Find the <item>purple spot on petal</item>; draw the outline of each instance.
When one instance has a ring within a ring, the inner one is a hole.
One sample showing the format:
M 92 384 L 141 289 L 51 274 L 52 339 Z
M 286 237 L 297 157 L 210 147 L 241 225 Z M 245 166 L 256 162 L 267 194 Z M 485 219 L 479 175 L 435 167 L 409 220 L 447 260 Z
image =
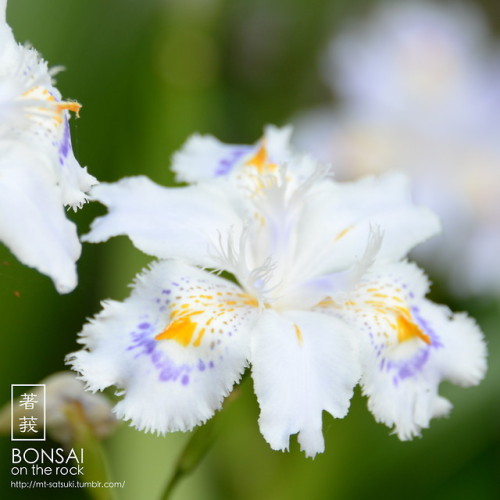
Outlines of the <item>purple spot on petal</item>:
M 151 327 L 151 324 L 147 322 L 144 322 L 140 324 L 139 323 L 138 328 L 142 329 L 146 329 Z
M 156 344 L 157 343 L 153 340 L 150 340 L 145 343 L 144 344 L 144 351 L 146 354 L 150 354 L 154 352 Z
M 422 345 L 412 356 L 407 359 L 396 361 L 388 361 L 386 367 L 386 371 L 395 370 L 393 382 L 396 387 L 399 381 L 415 376 L 424 369 L 430 357 L 433 350 L 444 347 L 439 337 L 426 319 L 421 316 L 420 309 L 416 306 L 411 306 L 411 312 L 414 320 L 431 340 L 430 344 Z
M 182 376 L 186 376 L 192 369 L 189 365 L 183 364 L 179 365 L 169 358 L 166 352 L 159 348 L 160 343 L 152 338 L 153 331 L 152 328 L 145 328 L 139 332 L 131 332 L 132 341 L 132 345 L 126 348 L 127 351 L 138 349 L 135 358 L 142 356 L 147 356 L 158 373 L 158 377 L 160 381 L 176 381 Z
M 181 380 L 182 385 L 188 385 L 189 383 L 189 377 L 188 375 L 184 375 Z
M 229 174 L 235 165 L 241 158 L 241 157 L 249 152 L 253 147 L 243 147 L 241 148 L 231 150 L 233 151 L 228 152 L 228 156 L 220 159 L 215 171 L 215 176 L 221 176 Z
M 59 154 L 59 159 L 62 165 L 67 157 L 71 148 L 71 142 L 69 124 L 66 114 L 64 114 L 64 122 L 63 120 L 64 125 L 63 134 L 58 148 Z

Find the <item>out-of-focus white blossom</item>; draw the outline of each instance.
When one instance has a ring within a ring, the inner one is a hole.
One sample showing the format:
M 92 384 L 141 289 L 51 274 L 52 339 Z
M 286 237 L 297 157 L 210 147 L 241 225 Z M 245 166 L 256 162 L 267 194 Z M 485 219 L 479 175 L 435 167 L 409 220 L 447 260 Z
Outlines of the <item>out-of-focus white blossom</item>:
M 56 372 L 39 383 L 45 385 L 45 399 L 43 388 L 36 386 L 29 390 L 29 394 L 37 403 L 30 412 L 30 416 L 34 417 L 39 422 L 43 422 L 50 438 L 70 448 L 75 438 L 74 424 L 69 412 L 78 414 L 79 423 L 84 425 L 91 430 L 92 434 L 99 439 L 103 439 L 111 434 L 117 425 L 117 421 L 112 412 L 112 406 L 109 400 L 103 394 L 93 394 L 85 390 L 85 386 L 71 371 Z M 0 429 L 7 431 L 10 427 L 11 411 L 9 404 L 0 413 Z M 25 414 L 25 408 L 16 403 L 12 411 L 12 416 L 15 422 Z M 39 404 L 43 400 L 45 404 Z
M 423 245 L 416 255 L 435 271 L 446 276 L 454 291 L 460 294 L 500 292 L 500 267 L 496 264 L 500 251 L 500 142 L 498 138 L 500 127 L 500 53 L 496 53 L 487 39 L 485 20 L 475 8 L 463 4 L 447 5 L 423 2 L 386 2 L 367 20 L 347 24 L 331 42 L 323 59 L 323 74 L 340 99 L 338 107 L 321 108 L 298 117 L 296 140 L 300 147 L 331 163 L 340 178 L 353 179 L 365 175 L 390 170 L 405 170 L 414 180 L 416 199 L 435 210 L 442 219 L 445 229 L 442 235 Z

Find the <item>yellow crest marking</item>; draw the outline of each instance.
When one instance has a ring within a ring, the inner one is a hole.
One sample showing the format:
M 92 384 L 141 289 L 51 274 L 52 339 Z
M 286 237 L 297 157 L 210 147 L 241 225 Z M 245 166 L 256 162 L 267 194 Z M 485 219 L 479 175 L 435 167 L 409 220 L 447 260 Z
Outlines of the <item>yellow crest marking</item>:
M 262 141 L 261 145 L 257 151 L 245 164 L 247 166 L 251 166 L 255 167 L 260 174 L 268 173 L 277 169 L 277 165 L 269 162 L 268 154 L 267 149 L 265 145 L 265 141 Z
M 54 104 L 54 108 L 45 108 L 43 107 L 37 108 L 39 112 L 45 113 L 50 116 L 58 125 L 62 123 L 63 118 L 62 113 L 65 109 L 74 112 L 78 118 L 79 116 L 79 112 L 82 106 L 78 102 L 72 101 L 66 101 L 56 102 L 55 98 L 50 93 L 48 90 L 40 86 L 35 86 L 22 94 L 21 98 L 31 99 L 49 102 Z
M 82 106 L 78 103 L 73 101 L 64 101 L 57 104 L 57 107 L 59 111 L 66 110 L 73 111 L 76 115 L 76 117 L 79 117 L 79 112 Z
M 185 347 L 189 346 L 192 342 L 193 347 L 199 347 L 203 339 L 206 329 L 213 321 L 226 314 L 234 312 L 236 308 L 247 306 L 252 306 L 257 307 L 258 303 L 256 299 L 246 294 L 240 293 L 236 294 L 228 294 L 229 298 L 218 304 L 200 304 L 212 308 L 212 312 L 209 316 L 197 321 L 193 320 L 193 316 L 207 313 L 207 310 L 192 310 L 190 306 L 194 305 L 187 302 L 181 304 L 173 303 L 170 315 L 170 322 L 165 329 L 155 336 L 155 340 L 173 340 Z M 193 299 L 199 297 L 209 300 L 214 300 L 214 295 L 203 295 L 193 295 L 188 298 Z
M 401 343 L 410 340 L 414 338 L 418 338 L 424 342 L 429 345 L 431 344 L 431 339 L 428 335 L 423 332 L 421 328 L 417 325 L 405 315 L 400 314 L 397 318 L 397 322 L 396 329 L 397 329 L 398 341 Z
M 155 340 L 165 340 L 163 339 L 174 340 L 186 348 L 190 343 L 193 335 L 197 327 L 197 323 L 193 322 L 190 317 L 182 317 L 170 323 L 164 331 L 155 336 Z
M 303 342 L 303 337 L 300 329 L 298 325 L 296 324 L 294 324 L 296 336 L 299 343 L 300 344 L 304 343 Z

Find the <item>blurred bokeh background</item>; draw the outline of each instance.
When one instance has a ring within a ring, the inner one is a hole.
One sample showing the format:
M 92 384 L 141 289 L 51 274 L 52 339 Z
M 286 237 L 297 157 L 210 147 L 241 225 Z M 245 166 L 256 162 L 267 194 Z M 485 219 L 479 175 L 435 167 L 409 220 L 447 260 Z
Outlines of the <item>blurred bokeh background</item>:
M 253 143 L 268 123 L 282 125 L 313 108 L 342 106 L 341 97 L 323 79 L 325 50 L 335 33 L 344 32 L 354 19 L 367 19 L 382 1 L 348 0 L 9 0 L 8 19 L 18 41 L 31 43 L 52 66 L 61 65 L 67 69 L 56 77 L 63 96 L 82 102 L 81 119 L 71 120 L 73 144 L 77 160 L 101 181 L 115 181 L 124 176 L 143 174 L 162 184 L 174 183 L 168 167 L 172 153 L 194 132 L 211 133 L 226 142 Z M 443 383 L 441 392 L 455 404 L 449 419 L 436 420 L 420 439 L 402 443 L 383 426 L 375 423 L 358 392 L 344 421 L 324 415 L 325 453 L 314 460 L 305 459 L 292 439 L 290 453 L 273 452 L 260 435 L 257 424 L 258 410 L 250 380 L 244 381 L 241 397 L 229 408 L 220 437 L 197 471 L 178 486 L 173 499 L 367 499 L 500 499 L 500 289 L 476 290 L 474 294 L 458 293 L 435 268 L 431 271 L 433 299 L 473 315 L 484 330 L 489 346 L 489 372 L 480 387 L 465 390 Z M 35 383 L 64 367 L 64 355 L 78 348 L 76 337 L 85 319 L 98 312 L 101 299 L 127 297 L 129 282 L 149 260 L 121 236 L 101 245 L 84 244 L 79 266 L 79 287 L 67 296 L 59 296 L 48 278 L 20 265 L 4 247 L 0 247 L 0 330 L 3 341 L 0 351 L 0 404 L 9 401 L 10 384 Z M 188 436 L 178 433 L 162 438 L 143 434 L 123 425 L 106 443 L 113 481 L 126 481 L 125 489 L 115 490 L 117 499 L 157 499 Z M 0 437 L 0 497 L 5 498 L 87 498 L 83 490 L 18 490 L 10 488 L 10 440 Z M 500 4 L 493 0 L 483 0 L 472 5 L 485 17 L 491 50 L 500 58 Z M 82 234 L 104 207 L 90 203 L 76 214 L 69 213 Z M 500 118 L 489 131 L 500 145 Z M 469 172 L 471 178 L 483 176 L 472 162 Z M 499 274 L 499 258 L 491 260 L 491 272 Z M 500 232 L 500 221 L 493 217 L 492 231 Z M 500 172 L 500 162 L 492 171 Z

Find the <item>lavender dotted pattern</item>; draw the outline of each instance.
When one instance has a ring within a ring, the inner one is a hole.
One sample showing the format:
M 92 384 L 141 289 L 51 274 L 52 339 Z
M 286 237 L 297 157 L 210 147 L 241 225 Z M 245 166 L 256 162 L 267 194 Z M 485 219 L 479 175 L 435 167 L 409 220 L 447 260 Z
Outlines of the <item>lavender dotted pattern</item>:
M 232 170 L 238 161 L 252 149 L 251 147 L 242 147 L 235 149 L 231 150 L 226 157 L 220 159 L 217 166 L 215 173 L 216 176 L 224 176 L 229 174 Z
M 404 380 L 416 376 L 421 373 L 428 361 L 433 351 L 444 347 L 438 335 L 435 331 L 432 326 L 421 314 L 419 307 L 411 304 L 410 309 L 413 319 L 422 330 L 431 340 L 430 344 L 424 344 L 409 358 L 398 360 L 391 360 L 384 354 L 388 346 L 384 343 L 377 341 L 372 331 L 369 331 L 369 337 L 377 358 L 379 359 L 378 366 L 381 372 L 392 373 L 392 383 L 396 387 Z M 409 302 L 414 302 L 415 297 L 412 291 L 407 291 L 406 295 Z M 407 284 L 401 284 L 402 289 L 408 290 Z M 370 329 L 369 323 L 365 322 L 364 325 Z
M 135 353 L 134 358 L 145 356 L 149 359 L 157 373 L 159 381 L 178 383 L 184 386 L 189 386 L 195 376 L 210 373 L 219 363 L 223 362 L 227 347 L 223 349 L 225 337 L 232 337 L 235 331 L 242 326 L 248 312 L 242 309 L 241 314 L 224 315 L 228 318 L 222 320 L 221 302 L 206 303 L 201 299 L 196 299 L 201 306 L 206 307 L 207 318 L 214 327 L 205 334 L 214 337 L 209 343 L 209 351 L 200 349 L 200 356 L 189 363 L 178 363 L 168 355 L 168 342 L 155 340 L 155 336 L 164 329 L 170 320 L 170 311 L 176 308 L 176 303 L 189 301 L 189 297 L 205 297 L 209 294 L 221 293 L 216 296 L 222 300 L 237 294 L 237 289 L 228 291 L 228 287 L 223 284 L 214 285 L 202 279 L 194 281 L 182 276 L 178 281 L 172 281 L 169 288 L 162 289 L 153 300 L 156 306 L 156 313 L 141 316 L 134 330 L 130 332 L 132 343 L 126 349 Z M 187 348 L 194 352 L 196 348 L 189 346 Z M 212 306 L 212 315 L 210 310 L 207 306 Z

